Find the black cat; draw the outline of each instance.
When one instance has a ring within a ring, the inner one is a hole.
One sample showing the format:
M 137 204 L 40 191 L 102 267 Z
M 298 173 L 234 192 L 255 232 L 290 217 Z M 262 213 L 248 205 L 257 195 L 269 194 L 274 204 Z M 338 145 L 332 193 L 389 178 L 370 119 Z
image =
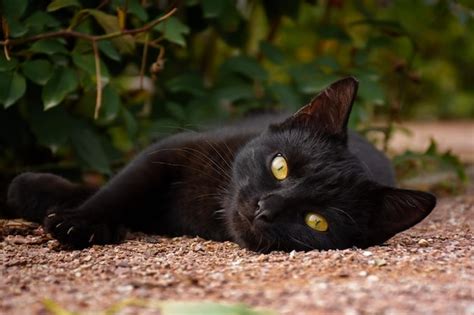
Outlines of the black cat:
M 78 186 L 56 175 L 27 173 L 17 176 L 9 186 L 8 203 L 22 217 L 43 223 L 47 231 L 62 243 L 81 249 L 90 245 L 121 242 L 127 229 L 165 235 L 195 235 L 218 241 L 230 240 L 254 251 L 332 249 L 341 249 L 354 246 L 363 247 L 379 244 L 419 222 L 429 214 L 436 204 L 436 198 L 429 193 L 392 188 L 395 183 L 392 168 L 388 159 L 362 138 L 346 129 L 349 115 L 356 94 L 358 83 L 354 78 L 346 78 L 331 85 L 295 114 L 285 119 L 268 116 L 246 120 L 240 124 L 208 132 L 177 134 L 150 146 L 100 189 Z

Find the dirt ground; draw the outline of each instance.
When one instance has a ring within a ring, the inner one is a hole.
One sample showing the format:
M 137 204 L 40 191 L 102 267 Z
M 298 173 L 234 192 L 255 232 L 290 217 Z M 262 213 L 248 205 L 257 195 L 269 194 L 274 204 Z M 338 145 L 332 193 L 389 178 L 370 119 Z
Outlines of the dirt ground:
M 218 243 L 196 238 L 171 238 L 133 234 L 123 244 L 116 246 L 97 246 L 79 251 L 64 251 L 38 227 L 15 221 L 0 221 L 0 314 L 48 314 L 44 300 L 49 299 L 68 310 L 83 313 L 96 313 L 129 298 L 150 301 L 176 300 L 193 301 L 207 300 L 243 303 L 258 309 L 268 309 L 282 314 L 474 314 L 474 257 L 472 232 L 474 220 L 474 186 L 461 196 L 441 198 L 433 213 L 419 225 L 393 238 L 383 245 L 362 250 L 358 249 L 285 253 L 279 252 L 263 255 L 244 250 L 232 243 Z M 156 314 L 158 310 L 151 308 L 126 307 L 119 310 L 118 314 Z
M 127 298 L 159 300 L 213 300 L 245 303 L 251 306 L 268 308 L 284 314 L 474 314 L 474 267 L 472 226 L 474 218 L 474 196 L 443 199 L 428 219 L 418 226 L 391 239 L 386 245 L 365 249 L 350 249 L 341 251 L 276 253 L 261 255 L 242 249 L 231 243 L 218 243 L 196 238 L 168 238 L 133 234 L 129 240 L 119 246 L 97 246 L 81 251 L 58 251 L 57 241 L 48 239 L 41 228 L 33 229 L 26 235 L 6 235 L 1 244 L 0 314 L 45 314 L 44 299 L 52 299 L 67 309 L 75 311 L 103 310 L 112 305 Z M 127 308 L 126 313 L 152 313 L 156 310 Z M 3 229 L 12 234 L 14 227 L 11 221 Z

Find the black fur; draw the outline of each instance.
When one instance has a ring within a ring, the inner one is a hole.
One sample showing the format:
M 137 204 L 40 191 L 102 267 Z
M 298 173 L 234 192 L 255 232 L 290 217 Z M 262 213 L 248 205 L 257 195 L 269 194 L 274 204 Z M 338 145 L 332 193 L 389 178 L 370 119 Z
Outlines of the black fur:
M 364 247 L 381 243 L 422 220 L 435 206 L 436 199 L 428 193 L 391 188 L 395 182 L 390 162 L 371 145 L 359 136 L 345 130 L 357 87 L 357 81 L 351 77 L 335 83 L 322 92 L 306 106 L 289 118 L 269 116 L 248 120 L 236 125 L 202 133 L 182 133 L 163 140 L 153 145 L 140 154 L 101 189 L 87 188 L 73 184 L 55 175 L 26 173 L 18 176 L 9 187 L 8 205 L 16 210 L 19 216 L 44 223 L 45 229 L 61 242 L 79 248 L 96 244 L 115 243 L 123 240 L 126 228 L 164 235 L 195 235 L 218 241 L 230 240 L 255 251 L 329 249 L 333 248 Z M 289 177 L 281 181 L 275 180 L 270 170 L 270 162 L 279 153 L 288 161 Z M 318 232 L 306 226 L 304 219 L 306 212 L 317 212 L 329 221 L 329 229 L 325 232 Z M 257 210 L 265 214 L 256 218 Z

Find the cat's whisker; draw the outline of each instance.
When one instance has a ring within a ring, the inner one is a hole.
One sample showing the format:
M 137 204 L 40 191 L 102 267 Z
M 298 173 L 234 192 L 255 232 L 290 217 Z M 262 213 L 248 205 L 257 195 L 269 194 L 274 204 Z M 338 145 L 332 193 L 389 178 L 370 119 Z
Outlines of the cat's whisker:
M 314 249 L 313 247 L 298 239 L 290 235 L 288 235 L 289 238 L 295 242 L 311 250 Z
M 208 178 L 219 182 L 222 179 L 216 178 L 206 173 L 199 169 L 193 168 L 187 165 L 182 164 L 172 163 L 160 161 L 153 161 L 150 163 L 164 165 L 170 166 L 187 168 L 197 172 L 198 173 L 207 177 Z
M 227 171 L 224 169 L 212 159 L 211 158 L 200 151 L 192 148 L 185 147 L 183 148 L 165 148 L 153 151 L 148 153 L 150 155 L 155 154 L 160 152 L 171 151 L 179 151 L 187 153 L 190 152 L 195 152 L 200 154 L 200 156 L 193 156 L 204 162 L 209 162 L 213 164 L 220 175 L 224 177 L 225 179 L 230 180 L 231 180 L 231 178 Z
M 224 163 L 229 169 L 230 171 L 232 168 L 231 164 L 227 161 L 227 159 L 223 157 L 219 151 L 214 147 L 210 141 L 206 140 L 205 140 L 208 145 L 217 153 Z

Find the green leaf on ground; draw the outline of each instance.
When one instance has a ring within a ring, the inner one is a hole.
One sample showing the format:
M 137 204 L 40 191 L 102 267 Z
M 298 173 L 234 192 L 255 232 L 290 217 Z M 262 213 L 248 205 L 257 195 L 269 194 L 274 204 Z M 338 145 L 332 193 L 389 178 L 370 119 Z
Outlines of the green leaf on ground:
M 53 74 L 44 87 L 42 93 L 42 98 L 44 106 L 44 110 L 47 110 L 60 104 L 68 94 L 72 92 L 76 89 L 78 85 L 78 81 L 76 73 L 72 69 L 65 67 L 61 67 L 54 70 Z
M 25 79 L 22 75 L 17 72 L 2 72 L 0 75 L 0 101 L 4 106 L 4 108 L 8 108 L 19 100 L 24 94 L 26 90 L 26 83 Z

